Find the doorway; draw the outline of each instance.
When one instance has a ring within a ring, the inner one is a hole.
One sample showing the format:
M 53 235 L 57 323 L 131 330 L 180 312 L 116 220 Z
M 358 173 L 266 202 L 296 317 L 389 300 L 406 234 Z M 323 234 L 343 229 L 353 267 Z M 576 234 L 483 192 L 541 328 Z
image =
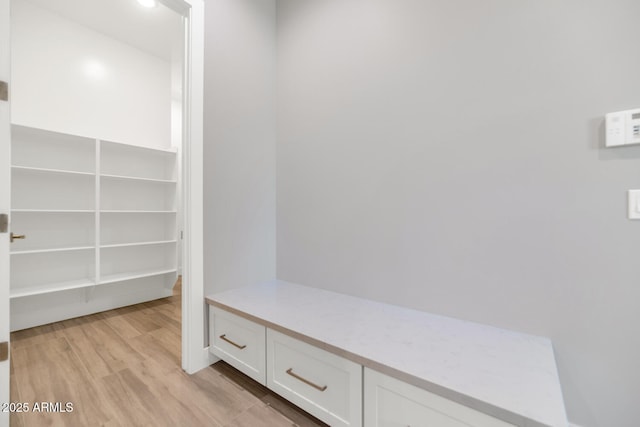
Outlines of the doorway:
M 186 32 L 188 41 L 186 75 L 188 83 L 188 89 L 184 95 L 185 126 L 183 130 L 187 143 L 184 150 L 185 178 L 183 197 L 186 208 L 184 211 L 186 219 L 184 231 L 185 253 L 183 273 L 185 282 L 183 304 L 187 309 L 183 310 L 185 321 L 182 322 L 184 328 L 182 359 L 183 368 L 189 372 L 193 372 L 206 365 L 208 361 L 205 352 L 202 332 L 204 328 L 202 302 L 202 255 L 201 251 L 202 219 L 202 167 L 201 163 L 202 139 L 202 54 L 203 32 L 203 9 L 204 5 L 202 1 L 164 0 L 172 8 L 188 17 L 188 27 Z M 0 143 L 3 150 L 8 147 L 8 141 L 3 133 Z M 8 52 L 8 38 L 0 40 L 3 44 L 3 51 Z M 8 377 L 3 374 L 0 378 L 3 386 L 8 385 Z M 2 286 L 4 291 L 8 284 L 3 271 Z M 8 363 L 0 363 L 3 372 L 8 372 Z M 3 0 L 2 4 L 8 6 L 9 1 Z M 8 121 L 8 117 L 3 114 L 2 119 Z M 9 329 L 4 321 L 2 327 Z M 4 80 L 10 80 L 3 74 Z M 43 73 L 48 70 L 38 70 Z M 3 156 L 4 161 L 9 156 Z M 3 310 L 5 315 L 9 310 Z M 100 72 L 98 68 L 93 70 Z M 6 169 L 2 169 L 3 175 Z M 5 197 L 4 192 L 0 196 Z
M 183 276 L 182 305 L 185 309 L 182 318 L 182 368 L 188 373 L 193 373 L 213 363 L 207 351 L 204 334 L 203 279 L 203 166 L 202 162 L 203 140 L 203 75 L 204 53 L 204 0 L 160 0 L 165 4 L 185 17 L 187 24 L 185 30 L 185 57 L 183 110 L 184 116 L 183 125 L 183 211 L 184 215 Z M 0 231 L 0 327 L 0 396 L 4 402 L 9 402 L 9 360 L 3 356 L 12 354 L 8 350 L 9 337 L 9 233 Z M 10 116 L 11 96 L 0 96 L 0 177 L 0 215 L 7 215 L 9 228 L 11 224 L 9 213 L 11 208 L 9 187 L 11 174 L 10 163 Z M 10 19 L 11 0 L 0 0 L 0 80 L 7 83 L 0 92 L 11 92 Z M 8 412 L 1 412 L 0 425 L 6 425 L 9 421 Z
M 127 305 L 169 296 L 180 269 L 181 224 L 180 159 L 182 140 L 182 17 L 162 4 L 148 9 L 131 0 L 104 1 L 98 0 L 12 0 L 12 232 L 17 236 L 11 245 L 11 329 L 18 330 Z

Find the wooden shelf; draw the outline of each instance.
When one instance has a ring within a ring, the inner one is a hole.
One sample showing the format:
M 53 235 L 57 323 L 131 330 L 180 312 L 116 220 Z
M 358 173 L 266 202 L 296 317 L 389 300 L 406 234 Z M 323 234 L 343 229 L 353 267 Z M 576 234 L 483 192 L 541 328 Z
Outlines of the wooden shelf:
M 167 269 L 158 269 L 137 271 L 122 273 L 107 275 L 100 278 L 99 285 L 119 282 L 147 277 L 151 277 L 174 273 L 177 273 L 177 268 L 171 268 Z
M 78 171 L 46 168 L 35 167 L 12 165 L 12 169 L 14 170 L 30 172 L 43 173 L 61 174 L 68 175 L 91 176 L 95 176 L 95 173 L 89 172 Z
M 10 298 L 12 299 L 58 292 L 95 286 L 95 281 L 88 279 L 77 280 L 57 283 L 50 283 L 43 285 L 21 287 L 19 288 L 10 290 Z
M 155 241 L 137 242 L 129 243 L 113 244 L 101 245 L 100 248 L 113 248 L 128 247 L 143 246 L 156 245 L 169 244 L 173 244 L 177 243 L 177 240 L 165 240 L 163 241 Z
M 22 255 L 37 254 L 48 253 L 63 252 L 76 251 L 91 250 L 95 250 L 95 246 L 80 246 L 78 247 L 65 247 L 55 248 L 41 249 L 19 250 L 10 252 L 10 255 Z

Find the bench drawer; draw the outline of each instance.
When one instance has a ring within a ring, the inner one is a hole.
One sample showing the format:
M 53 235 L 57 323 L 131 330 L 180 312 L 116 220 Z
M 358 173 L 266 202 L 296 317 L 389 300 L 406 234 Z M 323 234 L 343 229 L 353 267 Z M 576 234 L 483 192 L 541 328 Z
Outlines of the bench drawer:
M 401 426 L 424 427 L 432 426 L 445 427 L 515 427 L 515 426 L 498 419 L 396 379 L 367 368 L 364 369 L 364 415 L 365 427 L 394 427 Z
M 210 326 L 210 352 L 258 382 L 264 385 L 266 384 L 265 357 L 265 327 L 211 305 L 209 318 Z
M 274 391 L 313 415 L 332 426 L 362 426 L 362 366 L 350 361 L 270 329 L 267 329 L 267 386 Z

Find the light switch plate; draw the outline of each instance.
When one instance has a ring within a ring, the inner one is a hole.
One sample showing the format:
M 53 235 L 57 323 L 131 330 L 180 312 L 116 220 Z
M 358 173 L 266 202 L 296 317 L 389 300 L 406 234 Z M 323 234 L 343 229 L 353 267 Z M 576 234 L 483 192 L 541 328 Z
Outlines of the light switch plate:
M 640 190 L 628 190 L 628 219 L 640 219 Z

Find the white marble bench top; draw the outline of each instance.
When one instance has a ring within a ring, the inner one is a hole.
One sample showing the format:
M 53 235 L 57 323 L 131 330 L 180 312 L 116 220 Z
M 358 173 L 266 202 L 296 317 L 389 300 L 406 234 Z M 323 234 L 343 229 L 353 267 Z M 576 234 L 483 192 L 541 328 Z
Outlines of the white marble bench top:
M 207 302 L 361 364 L 519 426 L 534 427 L 564 427 L 568 425 L 551 342 L 547 338 L 529 335 L 363 299 L 277 280 L 207 296 Z

